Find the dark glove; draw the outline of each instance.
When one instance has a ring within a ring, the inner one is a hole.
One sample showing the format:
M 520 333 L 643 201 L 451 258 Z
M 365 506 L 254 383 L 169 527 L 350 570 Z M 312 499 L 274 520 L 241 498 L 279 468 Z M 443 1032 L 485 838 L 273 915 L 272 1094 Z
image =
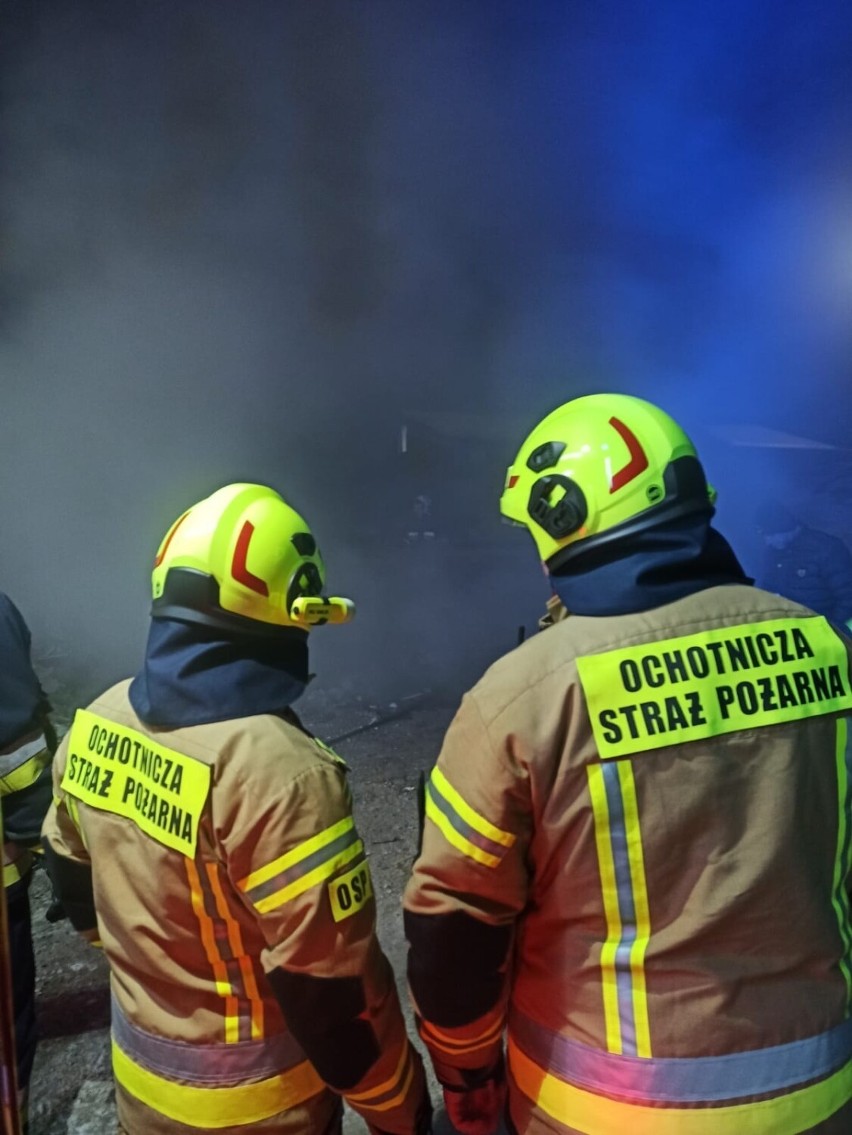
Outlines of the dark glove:
M 476 1087 L 458 1088 L 444 1086 L 443 1091 L 446 1111 L 455 1129 L 462 1135 L 495 1135 L 502 1119 L 506 1101 L 505 1067 L 502 1061 L 487 1078 L 479 1082 Z

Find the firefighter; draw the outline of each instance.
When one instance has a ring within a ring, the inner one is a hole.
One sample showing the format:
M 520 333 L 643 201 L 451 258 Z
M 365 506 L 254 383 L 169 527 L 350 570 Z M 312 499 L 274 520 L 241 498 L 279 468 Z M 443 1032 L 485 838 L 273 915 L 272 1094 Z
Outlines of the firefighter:
M 18 1093 L 23 1127 L 26 1131 L 27 1096 L 36 1047 L 35 972 L 29 892 L 35 853 L 40 849 L 40 829 L 51 800 L 51 758 L 56 739 L 48 715 L 50 707 L 31 660 L 31 633 L 20 611 L 6 594 L 0 592 L 0 794 L 3 810 L 3 879 L 8 916 L 9 949 L 12 983 Z
M 407 1038 L 393 976 L 376 936 L 374 898 L 365 849 L 355 827 L 344 762 L 305 729 L 291 707 L 308 683 L 308 626 L 345 620 L 353 613 L 348 600 L 323 598 L 324 564 L 308 524 L 274 490 L 258 485 L 233 483 L 192 507 L 171 526 L 160 546 L 154 563 L 152 617 L 143 667 L 133 680 L 120 682 L 79 713 L 55 760 L 55 801 L 45 824 L 46 857 L 53 881 L 76 930 L 101 944 L 111 965 L 113 1065 L 121 1130 L 129 1135 L 183 1135 L 190 1132 L 327 1134 L 341 1131 L 342 1095 L 374 1131 L 405 1135 L 428 1131 L 431 1113 L 421 1060 Z
M 690 440 L 670 417 L 642 399 L 604 394 L 574 399 L 551 413 L 528 435 L 507 475 L 500 511 L 531 532 L 564 615 L 493 665 L 462 701 L 428 783 L 422 846 L 404 897 L 411 994 L 452 1121 L 468 1135 L 494 1132 L 507 1097 L 507 1125 L 523 1135 L 792 1135 L 806 1131 L 842 1135 L 852 1130 L 852 925 L 850 921 L 850 791 L 846 724 L 852 707 L 848 642 L 812 610 L 752 587 L 726 541 L 711 526 L 714 497 Z

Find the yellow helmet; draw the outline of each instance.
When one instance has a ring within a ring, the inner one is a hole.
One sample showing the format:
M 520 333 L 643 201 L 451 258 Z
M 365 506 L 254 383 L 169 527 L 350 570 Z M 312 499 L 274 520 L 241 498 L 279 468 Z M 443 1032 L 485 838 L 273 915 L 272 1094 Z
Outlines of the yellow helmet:
M 351 600 L 322 597 L 326 571 L 314 537 L 305 520 L 272 489 L 258 484 L 236 483 L 224 487 L 187 510 L 170 528 L 157 551 L 152 578 L 152 617 L 170 617 L 242 634 L 271 632 L 290 627 L 304 628 L 326 622 L 346 622 L 355 614 Z
M 713 514 L 714 493 L 707 483 L 694 446 L 682 429 L 664 411 L 641 399 L 627 395 L 597 394 L 574 399 L 551 412 L 529 434 L 508 471 L 499 509 L 504 516 L 530 530 L 542 560 L 552 572 L 574 556 L 626 538 L 660 522 L 693 513 Z

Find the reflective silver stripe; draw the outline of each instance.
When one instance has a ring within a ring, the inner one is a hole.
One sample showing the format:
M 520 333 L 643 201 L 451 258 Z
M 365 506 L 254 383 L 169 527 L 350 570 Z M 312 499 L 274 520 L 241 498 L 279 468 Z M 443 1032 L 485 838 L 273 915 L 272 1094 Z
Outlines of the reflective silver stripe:
M 618 1055 L 587 1047 L 538 1024 L 514 1007 L 509 1014 L 509 1034 L 517 1045 L 534 1062 L 563 1081 L 598 1094 L 622 1098 L 630 1102 L 665 1103 L 715 1102 L 782 1093 L 827 1076 L 852 1059 L 852 1019 L 816 1036 L 782 1045 L 718 1056 L 689 1058 L 646 1058 Z
M 115 1042 L 126 1055 L 155 1074 L 172 1081 L 180 1080 L 196 1084 L 214 1084 L 222 1086 L 252 1078 L 268 1078 L 293 1068 L 307 1059 L 302 1049 L 290 1034 L 280 1034 L 267 1040 L 231 1043 L 194 1044 L 160 1037 L 143 1030 L 128 1021 L 114 996 L 112 1002 L 112 1035 Z
M 0 755 L 0 777 L 5 777 L 22 765 L 32 757 L 46 748 L 46 738 L 42 735 L 34 740 L 26 743 L 10 753 Z

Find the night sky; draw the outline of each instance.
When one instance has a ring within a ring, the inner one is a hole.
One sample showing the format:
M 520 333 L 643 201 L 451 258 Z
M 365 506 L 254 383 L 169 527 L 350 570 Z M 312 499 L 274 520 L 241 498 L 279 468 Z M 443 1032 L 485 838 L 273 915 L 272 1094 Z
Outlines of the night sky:
M 379 638 L 382 584 L 453 669 L 454 639 L 436 633 L 442 618 L 468 633 L 457 611 L 480 605 L 505 631 L 481 638 L 472 667 L 502 651 L 545 592 L 530 543 L 498 523 L 497 502 L 505 469 L 529 426 L 560 402 L 589 391 L 618 390 L 658 400 L 695 438 L 720 492 L 718 527 L 748 542 L 754 509 L 768 492 L 788 496 L 836 531 L 852 533 L 847 511 L 852 440 L 852 7 L 847 3 L 735 0 L 708 2 L 409 0 L 0 0 L 0 507 L 3 517 L 0 586 L 18 601 L 37 635 L 95 685 L 133 671 L 142 649 L 151 559 L 163 531 L 188 504 L 230 480 L 273 483 L 311 520 L 329 565 L 331 590 L 368 596 L 357 625 L 325 634 L 347 636 L 344 655 L 317 643 L 335 681 L 351 663 L 395 646 Z M 446 544 L 488 546 L 488 553 L 413 567 L 398 548 L 413 494 L 428 491 Z M 731 446 L 731 429 L 760 426 L 842 448 L 810 452 Z M 410 453 L 398 451 L 401 426 L 409 425 Z

